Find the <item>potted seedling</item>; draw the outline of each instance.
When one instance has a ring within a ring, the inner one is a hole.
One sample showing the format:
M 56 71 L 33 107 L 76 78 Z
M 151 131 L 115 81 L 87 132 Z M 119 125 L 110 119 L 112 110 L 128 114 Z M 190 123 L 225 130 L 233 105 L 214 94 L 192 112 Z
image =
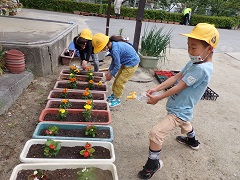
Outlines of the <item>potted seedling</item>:
M 157 68 L 158 62 L 165 62 L 165 60 L 167 60 L 166 54 L 166 50 L 170 43 L 172 37 L 171 32 L 172 34 L 172 29 L 167 32 L 163 32 L 164 30 L 164 26 L 158 29 L 156 26 L 153 26 L 153 27 L 149 29 L 146 27 L 145 27 L 143 35 L 141 39 L 141 48 L 139 51 L 140 61 L 140 65 L 145 68 L 153 68 L 151 69 Z

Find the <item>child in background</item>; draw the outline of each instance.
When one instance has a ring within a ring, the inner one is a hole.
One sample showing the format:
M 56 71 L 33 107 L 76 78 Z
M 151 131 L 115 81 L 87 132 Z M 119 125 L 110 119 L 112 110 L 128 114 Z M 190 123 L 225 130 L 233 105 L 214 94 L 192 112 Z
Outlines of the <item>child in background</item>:
M 94 72 L 98 72 L 99 70 L 99 62 L 97 54 L 94 54 L 94 50 L 92 44 L 92 33 L 89 29 L 85 29 L 81 31 L 80 35 L 75 37 L 73 41 L 76 49 L 78 50 L 80 55 L 81 61 L 81 65 L 84 70 L 87 68 L 87 65 L 89 61 L 91 55 L 94 65 Z
M 124 88 L 125 83 L 133 76 L 138 67 L 140 60 L 140 59 L 134 48 L 129 44 L 117 36 L 113 36 L 109 38 L 109 37 L 104 34 L 100 33 L 93 35 L 92 43 L 94 48 L 94 53 L 97 53 L 101 51 L 109 51 L 111 55 L 112 59 L 108 72 L 105 74 L 106 78 L 106 81 L 110 81 L 113 77 L 115 77 L 114 84 L 113 82 L 112 88 L 113 94 L 108 97 L 107 100 L 109 103 L 109 107 L 113 107 L 117 106 L 121 104 L 120 97 L 122 96 Z
M 147 95 L 149 98 L 147 102 L 149 104 L 155 104 L 159 101 L 169 96 L 166 106 L 168 113 L 169 114 L 155 125 L 150 132 L 149 137 L 150 140 L 148 160 L 142 170 L 138 174 L 139 179 L 150 179 L 157 170 L 163 168 L 163 162 L 158 157 L 162 149 L 162 145 L 166 136 L 176 127 L 180 127 L 182 134 L 186 134 L 188 136 L 177 136 L 176 140 L 180 143 L 184 144 L 195 150 L 199 150 L 199 142 L 195 138 L 195 131 L 190 122 L 192 120 L 194 107 L 200 100 L 206 89 L 212 75 L 213 67 L 212 59 L 214 50 L 217 46 L 219 39 L 219 34 L 216 28 L 212 25 L 205 23 L 200 23 L 188 34 L 180 34 L 188 37 L 188 51 L 190 60 L 180 72 L 154 88 L 148 90 Z M 176 83 L 177 84 L 160 95 L 156 96 L 151 95 L 152 93 L 160 91 L 170 87 Z

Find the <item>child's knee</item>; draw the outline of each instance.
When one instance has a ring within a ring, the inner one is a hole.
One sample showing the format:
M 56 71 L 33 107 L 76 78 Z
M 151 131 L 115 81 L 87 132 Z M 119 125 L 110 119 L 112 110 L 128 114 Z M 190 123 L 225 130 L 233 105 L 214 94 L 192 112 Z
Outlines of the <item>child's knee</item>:
M 149 135 L 149 139 L 157 144 L 159 144 L 161 147 L 164 140 L 164 135 L 158 131 L 154 128 L 150 131 Z

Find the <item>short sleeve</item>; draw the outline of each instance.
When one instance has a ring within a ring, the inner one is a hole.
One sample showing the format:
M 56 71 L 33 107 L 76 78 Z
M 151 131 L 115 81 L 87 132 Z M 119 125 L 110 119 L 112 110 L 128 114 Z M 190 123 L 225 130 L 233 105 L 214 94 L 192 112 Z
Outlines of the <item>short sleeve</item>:
M 204 80 L 206 76 L 206 74 L 204 70 L 199 66 L 194 66 L 190 67 L 188 70 L 187 69 L 183 75 L 182 79 L 186 84 L 188 86 L 193 86 L 194 88 L 199 86 Z

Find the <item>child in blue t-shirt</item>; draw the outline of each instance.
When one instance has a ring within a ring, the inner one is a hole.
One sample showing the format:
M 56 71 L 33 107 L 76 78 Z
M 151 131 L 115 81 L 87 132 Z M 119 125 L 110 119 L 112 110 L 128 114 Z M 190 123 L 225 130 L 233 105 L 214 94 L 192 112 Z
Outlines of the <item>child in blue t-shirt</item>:
M 188 136 L 177 136 L 176 139 L 179 143 L 185 144 L 195 150 L 199 150 L 199 142 L 195 138 L 195 132 L 190 122 L 193 117 L 193 112 L 194 106 L 198 103 L 205 91 L 212 75 L 213 67 L 212 60 L 214 48 L 216 48 L 219 40 L 219 34 L 216 28 L 212 25 L 205 23 L 198 23 L 189 34 L 180 34 L 188 37 L 188 51 L 190 60 L 180 72 L 154 88 L 148 90 L 146 94 L 149 98 L 147 102 L 149 104 L 155 104 L 159 101 L 167 97 L 168 99 L 166 106 L 168 113 L 168 115 L 154 126 L 150 132 L 149 137 L 150 140 L 148 160 L 142 170 L 138 174 L 139 179 L 148 179 L 152 177 L 155 172 L 163 167 L 163 162 L 157 158 L 160 154 L 165 137 L 176 127 L 180 127 L 182 134 L 186 134 Z M 158 96 L 152 96 L 151 94 L 165 89 L 170 87 L 175 84 L 177 84 Z
M 97 53 L 101 51 L 109 51 L 112 58 L 112 60 L 109 68 L 107 73 L 105 74 L 106 78 L 106 81 L 110 81 L 114 76 L 115 78 L 112 87 L 113 94 L 108 97 L 107 100 L 109 103 L 109 107 L 113 107 L 117 106 L 121 104 L 120 97 L 122 96 L 124 88 L 125 83 L 133 76 L 138 67 L 140 60 L 140 59 L 137 53 L 134 48 L 121 37 L 119 36 L 113 36 L 109 38 L 109 37 L 104 34 L 100 33 L 98 33 L 93 36 L 92 42 L 94 49 L 94 53 Z

